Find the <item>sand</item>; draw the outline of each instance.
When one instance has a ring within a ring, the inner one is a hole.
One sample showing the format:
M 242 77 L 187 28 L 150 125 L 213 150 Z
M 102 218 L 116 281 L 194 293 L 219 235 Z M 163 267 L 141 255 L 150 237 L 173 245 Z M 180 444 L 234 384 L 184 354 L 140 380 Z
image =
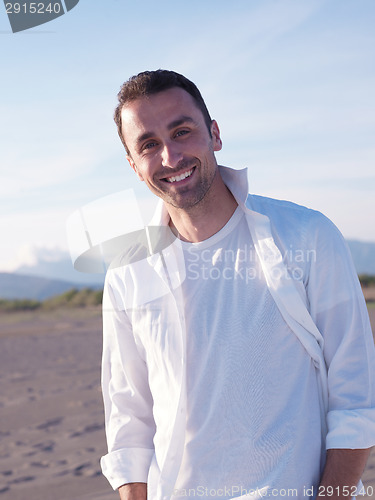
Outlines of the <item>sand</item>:
M 73 500 L 77 499 L 106 500 L 119 498 L 118 493 L 113 491 L 100 471 L 99 458 L 106 452 L 103 425 L 103 408 L 100 390 L 101 319 L 99 310 L 78 310 L 67 312 L 43 313 L 27 313 L 0 316 L 0 381 L 1 385 L 0 408 L 0 500 Z
M 99 463 L 100 456 L 106 453 L 103 408 L 100 390 L 101 324 L 100 309 L 85 309 L 44 313 L 37 312 L 0 315 L 0 381 L 1 385 L 0 410 L 0 500 L 111 500 L 119 498 L 118 493 L 112 491 L 106 479 L 101 475 Z M 375 455 L 374 451 L 363 476 L 366 487 L 370 485 L 375 488 Z M 375 322 L 375 308 L 371 308 L 370 313 L 374 330 Z

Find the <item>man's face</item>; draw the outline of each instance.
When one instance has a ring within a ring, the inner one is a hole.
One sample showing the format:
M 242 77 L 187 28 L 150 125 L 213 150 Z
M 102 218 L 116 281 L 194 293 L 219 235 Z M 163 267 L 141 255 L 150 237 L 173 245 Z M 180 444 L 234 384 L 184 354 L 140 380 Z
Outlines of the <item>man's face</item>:
M 221 150 L 221 142 L 219 130 L 215 120 L 211 126 L 211 137 L 201 111 L 190 94 L 180 88 L 173 88 L 150 96 L 140 98 L 124 106 L 122 113 L 122 132 L 130 154 L 127 158 L 130 164 L 141 180 L 145 182 L 151 191 L 172 206 L 183 209 L 190 209 L 203 199 L 211 186 L 218 166 L 213 152 Z

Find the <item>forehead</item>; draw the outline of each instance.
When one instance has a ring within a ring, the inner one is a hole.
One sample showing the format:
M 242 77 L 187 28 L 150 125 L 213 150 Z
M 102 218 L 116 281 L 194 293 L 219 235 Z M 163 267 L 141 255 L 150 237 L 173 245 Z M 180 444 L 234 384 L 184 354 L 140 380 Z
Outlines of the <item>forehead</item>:
M 126 142 L 134 140 L 140 135 L 146 132 L 157 133 L 161 128 L 166 127 L 181 116 L 189 117 L 199 123 L 204 121 L 203 115 L 192 96 L 187 92 L 180 88 L 173 88 L 151 95 L 142 97 L 128 103 L 124 106 L 121 113 L 122 127 L 122 132 Z

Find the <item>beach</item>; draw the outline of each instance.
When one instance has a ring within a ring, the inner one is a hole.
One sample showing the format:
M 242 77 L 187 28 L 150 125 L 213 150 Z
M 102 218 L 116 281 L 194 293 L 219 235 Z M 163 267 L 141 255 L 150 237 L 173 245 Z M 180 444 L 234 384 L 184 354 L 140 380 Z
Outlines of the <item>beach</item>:
M 100 456 L 106 453 L 104 430 L 103 404 L 100 389 L 100 363 L 102 338 L 100 309 L 61 310 L 52 312 L 29 312 L 5 314 L 0 317 L 0 380 L 1 384 L 0 409 L 0 496 L 1 500 L 79 500 L 108 500 L 118 498 L 118 493 L 112 491 L 107 481 L 101 474 L 99 463 Z
M 106 453 L 103 406 L 100 388 L 100 363 L 102 343 L 101 316 L 100 308 L 84 308 L 78 309 L 0 314 L 0 381 L 1 385 L 0 406 L 0 500 L 111 500 L 119 498 L 118 493 L 113 491 L 100 471 L 99 458 Z M 373 486 L 375 491 L 375 453 L 373 453 L 363 476 L 365 487 Z M 374 332 L 375 322 L 375 308 L 369 309 Z

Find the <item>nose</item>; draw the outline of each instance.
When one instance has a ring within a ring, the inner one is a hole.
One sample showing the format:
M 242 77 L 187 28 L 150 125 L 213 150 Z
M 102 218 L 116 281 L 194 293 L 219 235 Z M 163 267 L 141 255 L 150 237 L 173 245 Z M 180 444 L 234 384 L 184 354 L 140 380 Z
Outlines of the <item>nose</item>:
M 164 167 L 175 168 L 182 159 L 183 157 L 182 152 L 179 145 L 171 141 L 167 141 L 164 145 L 162 152 L 162 163 Z

